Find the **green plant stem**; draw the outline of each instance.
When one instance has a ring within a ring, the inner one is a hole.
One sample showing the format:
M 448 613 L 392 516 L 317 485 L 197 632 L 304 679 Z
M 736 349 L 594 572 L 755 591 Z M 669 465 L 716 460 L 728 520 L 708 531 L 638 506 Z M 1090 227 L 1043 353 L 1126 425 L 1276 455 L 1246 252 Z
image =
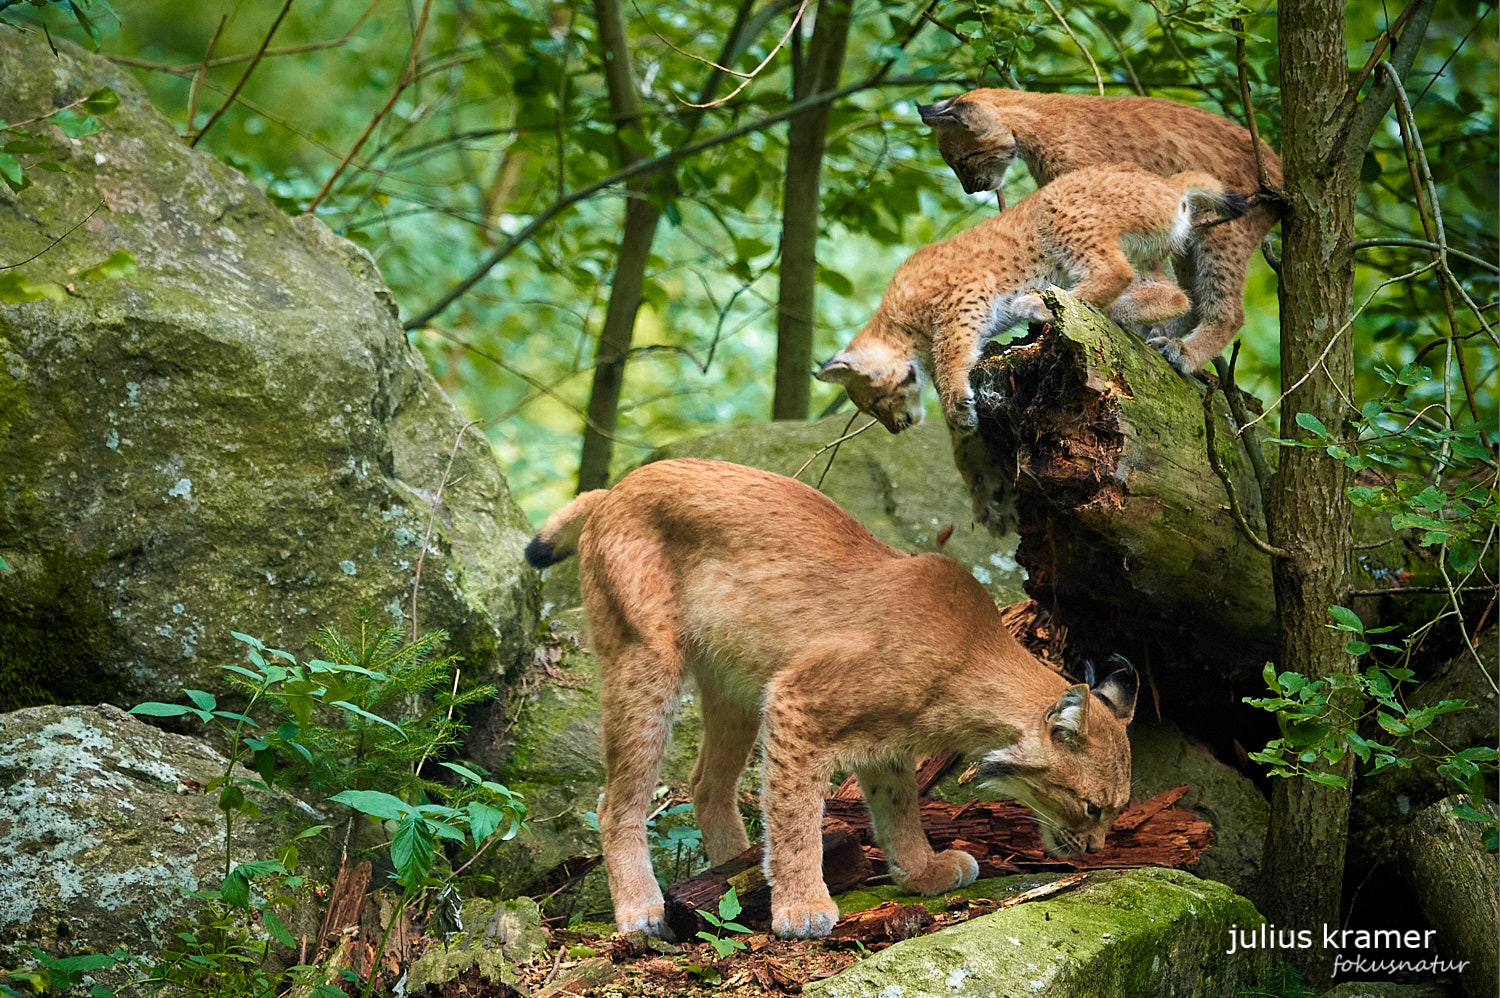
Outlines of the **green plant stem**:
M 404 892 L 389 921 L 385 927 L 373 958 L 369 973 L 362 994 L 362 998 L 370 998 L 388 940 L 390 935 L 413 896 L 415 888 L 408 887 Z

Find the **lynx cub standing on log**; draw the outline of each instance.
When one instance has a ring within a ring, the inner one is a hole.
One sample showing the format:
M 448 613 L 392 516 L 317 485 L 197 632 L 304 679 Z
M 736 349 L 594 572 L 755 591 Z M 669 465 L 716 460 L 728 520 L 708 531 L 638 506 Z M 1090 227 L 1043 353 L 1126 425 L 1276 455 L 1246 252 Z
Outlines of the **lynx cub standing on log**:
M 1169 253 L 1179 252 L 1194 239 L 1193 201 L 1203 201 L 1228 218 L 1244 213 L 1244 199 L 1214 177 L 1190 171 L 1163 178 L 1127 164 L 1086 168 L 1064 175 L 1006 210 L 953 237 L 918 250 L 899 267 L 873 318 L 851 343 L 822 366 L 816 377 L 843 385 L 853 402 L 895 434 L 921 420 L 922 367 L 930 370 L 950 428 L 971 430 L 978 422 L 969 376 L 987 340 L 1022 321 L 1053 318 L 1036 290 L 1051 284 L 1069 286 L 1077 298 L 1105 309 L 1120 324 L 1159 324 L 1189 312 L 1187 296 L 1161 272 Z
M 1156 98 L 1046 94 L 1000 89 L 982 89 L 918 108 L 923 121 L 936 130 L 939 150 L 968 193 L 1000 189 L 1002 175 L 1016 158 L 1022 159 L 1039 185 L 1051 184 L 1061 176 L 1083 168 L 1128 161 L 1163 177 L 1189 170 L 1210 173 L 1238 192 L 1254 192 L 1259 185 L 1250 131 L 1222 117 L 1191 106 Z M 1196 241 L 1173 253 L 1176 278 L 1191 296 L 1192 312 L 1154 331 L 1147 341 L 1184 373 L 1193 373 L 1224 349 L 1243 324 L 1243 289 L 1248 258 L 1277 219 L 1270 205 L 1258 205 L 1240 220 L 1203 230 Z M 1272 149 L 1261 142 L 1268 181 L 1278 188 L 1282 182 L 1282 164 Z
M 1047 849 L 1060 855 L 1101 848 L 1108 825 L 1128 803 L 1131 769 L 1125 729 L 1134 709 L 1138 681 L 1128 663 L 1094 688 L 1069 684 L 1023 649 L 1003 625 L 989 595 L 958 562 L 938 554 L 907 555 L 883 544 L 820 492 L 788 478 L 720 461 L 669 460 L 642 466 L 609 490 L 587 491 L 551 518 L 525 551 L 529 562 L 542 568 L 577 553 L 592 642 L 602 669 L 606 783 L 599 823 L 618 929 L 665 933 L 663 898 L 649 860 L 645 823 L 679 692 L 689 674 L 697 683 L 705 731 L 690 786 L 708 860 L 719 865 L 749 847 L 737 802 L 737 780 L 763 730 L 763 806 L 774 932 L 805 939 L 827 934 L 839 916 L 821 874 L 821 821 L 825 791 L 836 768 L 855 768 L 894 880 L 929 895 L 968 884 L 978 875 L 975 858 L 956 849 L 935 854 L 921 829 L 913 756 L 936 748 L 989 750 L 979 773 L 985 784 L 1027 803 L 1039 816 Z

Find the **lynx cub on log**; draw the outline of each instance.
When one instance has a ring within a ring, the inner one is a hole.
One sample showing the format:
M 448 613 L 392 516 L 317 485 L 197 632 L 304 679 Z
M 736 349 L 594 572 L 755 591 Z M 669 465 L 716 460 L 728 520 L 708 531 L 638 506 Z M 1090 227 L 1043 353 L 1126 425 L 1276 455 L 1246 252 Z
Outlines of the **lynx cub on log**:
M 987 340 L 1020 322 L 1053 318 L 1036 289 L 1059 283 L 1080 299 L 1105 309 L 1120 324 L 1156 325 L 1190 311 L 1185 293 L 1161 273 L 1168 254 L 1181 251 L 1194 239 L 1193 201 L 1202 201 L 1229 218 L 1244 212 L 1244 200 L 1215 178 L 1201 173 L 1181 173 L 1164 179 L 1127 163 L 1077 170 L 1055 180 L 1009 208 L 948 239 L 920 249 L 899 267 L 873 318 L 851 343 L 822 366 L 816 377 L 843 385 L 853 402 L 895 434 L 920 421 L 923 368 L 931 372 L 949 427 L 968 431 L 978 421 L 969 376 Z
M 763 813 L 774 932 L 805 939 L 828 934 L 839 915 L 821 876 L 821 804 L 831 776 L 840 767 L 855 768 L 893 879 L 911 889 L 933 895 L 974 881 L 979 867 L 962 851 L 934 852 L 921 829 L 913 757 L 938 748 L 988 751 L 980 771 L 982 784 L 1027 803 L 1038 815 L 1047 848 L 1059 856 L 1102 847 L 1106 829 L 1128 802 L 1131 768 L 1125 729 L 1134 709 L 1138 681 L 1128 663 L 1096 686 L 1071 685 L 1028 653 L 1004 627 L 989 595 L 958 562 L 938 554 L 908 555 L 886 546 L 820 492 L 791 479 L 722 461 L 670 460 L 642 466 L 609 490 L 587 491 L 550 518 L 525 551 L 529 562 L 542 568 L 577 553 L 592 642 L 602 669 L 606 784 L 598 819 L 618 929 L 665 933 L 663 898 L 649 858 L 645 822 L 679 693 L 688 675 L 696 681 L 705 730 L 690 788 L 708 859 L 720 864 L 749 847 L 737 802 L 737 781 L 759 736 L 764 738 Z
M 1210 173 L 1238 192 L 1256 191 L 1258 182 L 1250 131 L 1214 113 L 1164 99 L 1050 94 L 998 89 L 981 89 L 918 108 L 923 121 L 935 129 L 940 152 L 968 192 L 999 190 L 1002 176 L 1014 159 L 1022 159 L 1039 185 L 1051 184 L 1061 176 L 1083 168 L 1128 161 L 1163 177 L 1190 170 Z M 1269 205 L 1258 205 L 1239 220 L 1202 231 L 1196 241 L 1174 251 L 1174 273 L 1191 298 L 1192 311 L 1154 331 L 1147 341 L 1184 373 L 1193 373 L 1218 354 L 1243 325 L 1243 289 L 1248 259 L 1277 218 Z M 1282 184 L 1282 164 L 1272 149 L 1260 143 L 1268 179 L 1274 187 Z

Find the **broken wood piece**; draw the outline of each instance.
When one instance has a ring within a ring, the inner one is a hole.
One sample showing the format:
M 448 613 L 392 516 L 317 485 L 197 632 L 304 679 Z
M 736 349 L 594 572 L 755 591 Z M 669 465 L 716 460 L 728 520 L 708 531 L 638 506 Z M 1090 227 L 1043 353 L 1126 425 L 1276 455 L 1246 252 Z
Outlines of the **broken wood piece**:
M 919 934 L 936 920 L 923 904 L 903 904 L 893 901 L 887 901 L 873 908 L 848 914 L 839 920 L 827 938 L 831 941 L 859 941 L 867 945 L 887 944 L 904 940 Z
M 665 900 L 668 926 L 678 939 L 690 939 L 707 924 L 697 913 L 703 910 L 716 913 L 719 899 L 733 887 L 742 906 L 742 912 L 736 920 L 753 928 L 763 929 L 769 925 L 771 892 L 761 864 L 762 847 L 754 846 L 732 860 L 668 887 Z M 854 887 L 876 871 L 864 854 L 860 837 L 850 825 L 839 819 L 825 817 L 823 825 L 823 875 L 831 893 L 837 893 Z M 850 802 L 862 812 L 864 807 L 862 801 Z
M 1132 805 L 1119 815 L 1111 826 L 1112 831 L 1133 831 L 1156 814 L 1170 807 L 1182 798 L 1188 789 L 1188 785 L 1181 785 L 1163 792 L 1145 802 Z

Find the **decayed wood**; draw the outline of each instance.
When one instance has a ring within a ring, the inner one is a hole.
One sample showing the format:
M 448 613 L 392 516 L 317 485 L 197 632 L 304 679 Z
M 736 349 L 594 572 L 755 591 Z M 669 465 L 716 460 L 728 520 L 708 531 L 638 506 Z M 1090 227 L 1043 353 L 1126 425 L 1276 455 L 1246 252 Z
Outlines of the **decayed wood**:
M 1115 821 L 1102 850 L 1063 859 L 1046 854 L 1034 817 L 1025 806 L 1014 801 L 972 801 L 962 806 L 930 800 L 922 804 L 922 824 L 934 849 L 961 848 L 975 856 L 983 877 L 1050 869 L 1094 869 L 1158 866 L 1179 868 L 1191 865 L 1214 841 L 1212 825 L 1192 813 L 1168 808 L 1187 789 L 1184 785 L 1129 808 Z M 825 813 L 845 822 L 857 832 L 867 857 L 879 870 L 885 858 L 873 844 L 868 815 L 862 803 L 828 800 Z
M 978 862 L 981 876 L 996 876 L 1043 870 L 1078 870 L 1158 866 L 1179 868 L 1191 865 L 1214 841 L 1213 826 L 1193 813 L 1170 808 L 1188 788 L 1182 785 L 1126 809 L 1115 822 L 1102 850 L 1063 859 L 1045 853 L 1035 820 L 1028 808 L 1014 801 L 974 801 L 961 805 L 925 800 L 922 805 L 922 824 L 934 849 L 959 848 L 972 854 Z M 762 849 L 756 846 L 727 863 L 671 886 L 666 894 L 668 924 L 679 939 L 690 938 L 705 925 L 695 912 L 716 911 L 719 898 L 733 885 L 744 909 L 739 921 L 754 928 L 764 928 L 769 922 L 770 891 L 761 867 Z M 851 888 L 872 875 L 885 872 L 885 856 L 873 842 L 868 813 L 862 800 L 830 798 L 825 802 L 823 874 L 832 894 Z
M 830 941 L 858 941 L 868 944 L 899 942 L 919 934 L 934 922 L 934 916 L 921 904 L 901 904 L 891 901 L 863 911 L 850 913 L 839 920 L 828 937 Z
M 323 951 L 348 929 L 358 926 L 366 903 L 371 875 L 371 862 L 364 861 L 351 866 L 342 866 L 330 891 L 327 907 L 317 935 L 320 947 Z
M 689 939 L 707 925 L 696 913 L 701 910 L 716 912 L 719 899 L 733 886 L 743 910 L 737 921 L 750 927 L 763 929 L 770 924 L 770 888 L 761 865 L 762 847 L 754 846 L 734 859 L 670 886 L 666 893 L 667 924 L 678 939 Z M 846 890 L 862 882 L 876 871 L 863 852 L 861 838 L 849 824 L 828 816 L 823 823 L 823 874 L 831 893 Z
M 1259 690 L 1261 667 L 1274 653 L 1275 618 L 1268 557 L 1243 538 L 1229 513 L 1226 494 L 1207 457 L 1203 383 L 1180 375 L 1143 341 L 1061 291 L 1045 295 L 1058 317 L 1031 340 L 991 351 L 974 374 L 983 447 L 966 449 L 964 459 L 989 466 L 965 469 L 967 478 L 992 476 L 998 468 L 1019 469 L 1016 486 L 1021 542 L 1016 557 L 1028 572 L 1027 593 L 1068 627 L 1070 662 L 1084 654 L 1102 661 L 1115 651 L 1146 658 L 1159 668 L 1190 667 L 1197 681 L 1172 690 L 1225 701 L 1222 682 L 1202 683 L 1204 667 L 1250 681 L 1241 695 Z M 1234 484 L 1248 521 L 1264 536 L 1258 482 L 1233 428 L 1223 392 L 1215 392 L 1216 453 Z M 1178 713 L 1203 707 L 1190 697 L 1173 701 Z M 1249 432 L 1258 444 L 1264 435 L 1258 428 Z

